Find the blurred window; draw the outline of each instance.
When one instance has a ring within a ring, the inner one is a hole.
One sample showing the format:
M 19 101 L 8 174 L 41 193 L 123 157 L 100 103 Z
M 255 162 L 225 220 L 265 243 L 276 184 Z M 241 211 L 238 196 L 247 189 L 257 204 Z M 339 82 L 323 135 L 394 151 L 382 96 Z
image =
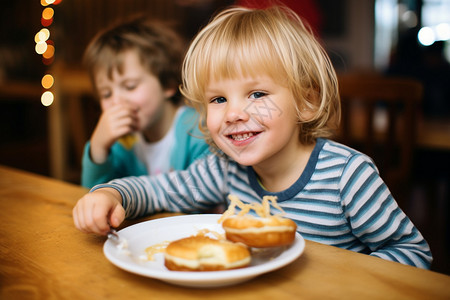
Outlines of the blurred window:
M 378 70 L 385 70 L 389 63 L 392 51 L 396 46 L 400 35 L 409 30 L 416 28 L 418 32 L 416 37 L 423 46 L 431 46 L 434 42 L 439 41 L 444 42 L 444 50 L 445 56 L 450 62 L 450 0 L 422 0 L 422 6 L 417 6 L 420 1 L 412 0 L 375 0 L 375 29 L 374 64 Z

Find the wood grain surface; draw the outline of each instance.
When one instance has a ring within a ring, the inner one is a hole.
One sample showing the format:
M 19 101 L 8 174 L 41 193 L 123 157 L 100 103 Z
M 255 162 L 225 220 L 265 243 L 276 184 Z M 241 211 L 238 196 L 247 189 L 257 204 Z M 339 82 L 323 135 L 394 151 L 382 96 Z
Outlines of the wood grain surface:
M 399 264 L 337 248 L 307 241 L 304 253 L 297 260 L 285 267 L 231 287 L 207 289 L 186 288 L 168 284 L 157 280 L 129 273 L 116 267 L 107 260 L 103 254 L 104 237 L 81 233 L 75 229 L 72 219 L 72 209 L 77 200 L 88 191 L 84 188 L 52 179 L 0 166 L 0 295 L 0 299 L 195 299 L 201 297 L 213 297 L 217 299 L 401 299 L 450 299 L 450 276 Z

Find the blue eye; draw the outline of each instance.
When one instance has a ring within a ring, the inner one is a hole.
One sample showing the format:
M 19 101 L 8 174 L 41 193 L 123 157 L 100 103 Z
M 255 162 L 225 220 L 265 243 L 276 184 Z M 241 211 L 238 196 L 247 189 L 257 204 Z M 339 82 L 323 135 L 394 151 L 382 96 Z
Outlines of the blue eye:
M 217 98 L 213 98 L 210 102 L 211 103 L 215 103 L 219 104 L 227 102 L 226 98 L 222 97 L 215 97 Z
M 267 95 L 267 93 L 258 91 L 259 92 L 255 92 L 250 95 L 250 98 L 258 99 L 263 97 Z

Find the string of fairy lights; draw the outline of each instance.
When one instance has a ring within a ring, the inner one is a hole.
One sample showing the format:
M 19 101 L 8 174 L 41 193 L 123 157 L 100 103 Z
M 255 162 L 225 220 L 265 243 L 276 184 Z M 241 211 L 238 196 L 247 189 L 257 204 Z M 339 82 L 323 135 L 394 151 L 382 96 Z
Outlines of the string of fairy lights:
M 51 38 L 50 26 L 52 25 L 54 18 L 54 10 L 52 6 L 60 4 L 63 0 L 39 0 L 43 8 L 41 19 L 41 23 L 42 27 L 39 31 L 35 36 L 35 40 L 36 44 L 35 49 L 36 53 L 42 56 L 42 61 L 44 65 L 49 66 L 53 63 L 55 55 L 55 46 L 53 41 Z M 43 93 L 41 97 L 41 103 L 45 106 L 49 106 L 53 103 L 54 99 L 54 94 L 50 90 L 54 83 L 54 78 L 51 74 L 47 73 L 42 77 L 41 84 L 45 91 Z

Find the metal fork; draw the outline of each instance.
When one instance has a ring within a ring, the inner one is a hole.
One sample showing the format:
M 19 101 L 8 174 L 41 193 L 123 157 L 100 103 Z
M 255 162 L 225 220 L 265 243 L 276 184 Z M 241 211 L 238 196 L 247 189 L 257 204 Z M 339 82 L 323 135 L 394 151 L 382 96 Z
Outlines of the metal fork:
M 112 241 L 116 246 L 119 250 L 124 250 L 128 248 L 128 242 L 125 238 L 121 237 L 115 229 L 111 228 L 107 235 L 108 239 Z
M 147 255 L 143 255 L 137 256 L 133 255 L 131 251 L 128 248 L 128 240 L 126 239 L 118 233 L 115 229 L 111 228 L 109 232 L 107 234 L 108 239 L 113 243 L 118 251 L 123 254 L 128 256 L 134 261 L 137 263 L 140 263 L 148 261 L 148 259 Z

